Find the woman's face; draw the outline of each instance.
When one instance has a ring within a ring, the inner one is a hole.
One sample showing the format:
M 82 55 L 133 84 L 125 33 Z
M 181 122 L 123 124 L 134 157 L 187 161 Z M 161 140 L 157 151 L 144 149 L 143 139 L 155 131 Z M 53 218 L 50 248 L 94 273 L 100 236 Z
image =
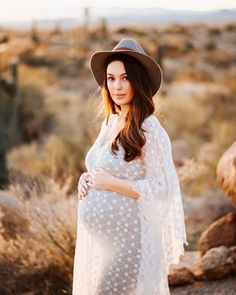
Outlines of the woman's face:
M 125 70 L 124 63 L 121 61 L 112 61 L 107 67 L 106 80 L 107 78 L 107 86 L 112 99 L 114 103 L 120 106 L 129 105 L 133 99 L 134 93 L 133 87 L 131 85 Z

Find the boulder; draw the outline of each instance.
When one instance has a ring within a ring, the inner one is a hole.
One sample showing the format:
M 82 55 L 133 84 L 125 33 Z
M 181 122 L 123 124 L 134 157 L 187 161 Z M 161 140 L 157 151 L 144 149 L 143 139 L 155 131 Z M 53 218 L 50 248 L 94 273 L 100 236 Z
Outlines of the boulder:
M 221 157 L 217 165 L 216 174 L 217 172 L 217 181 L 221 186 L 227 196 L 234 205 L 236 208 L 236 140 L 230 147 Z
M 212 223 L 202 234 L 198 242 L 198 247 L 202 255 L 206 253 L 209 249 L 223 245 L 228 247 L 236 245 L 236 213 L 230 212 L 229 213 Z
M 176 267 L 175 269 L 171 270 L 168 276 L 168 282 L 170 286 L 175 286 L 189 284 L 194 282 L 194 276 L 190 270 L 185 267 Z
M 202 256 L 201 261 L 201 266 L 204 272 L 205 277 L 208 279 L 219 279 L 223 278 L 227 276 L 231 273 L 236 270 L 236 246 L 229 247 L 223 246 L 219 246 L 221 247 L 216 247 L 209 250 Z
M 199 266 L 201 261 L 201 256 L 199 251 L 186 251 L 184 255 L 180 257 L 180 263 L 171 265 L 169 274 L 168 275 L 169 286 L 175 286 L 189 284 L 193 283 L 196 278 L 198 281 L 198 276 L 194 273 L 198 274 L 199 270 Z
M 211 194 L 204 196 L 197 197 L 195 198 L 186 196 L 182 193 L 183 198 L 183 202 L 185 217 L 187 236 L 191 246 L 187 249 L 198 249 L 198 241 L 202 232 L 208 227 L 211 223 L 220 218 L 229 212 L 236 212 L 236 210 L 232 204 L 228 199 L 224 197 L 222 190 L 218 189 L 220 190 L 215 191 Z

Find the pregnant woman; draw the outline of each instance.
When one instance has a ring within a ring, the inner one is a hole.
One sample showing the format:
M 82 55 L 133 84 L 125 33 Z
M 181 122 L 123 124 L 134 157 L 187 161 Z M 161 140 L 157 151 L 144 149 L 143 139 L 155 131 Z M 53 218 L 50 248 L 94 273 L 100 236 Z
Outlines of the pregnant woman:
M 186 238 L 184 215 L 178 178 L 173 161 L 169 136 L 155 115 L 153 97 L 159 90 L 162 80 L 162 72 L 158 64 L 144 52 L 143 48 L 133 39 L 123 39 L 111 50 L 95 52 L 91 57 L 90 64 L 94 78 L 102 90 L 106 114 L 99 135 L 87 154 L 85 160 L 87 171 L 81 175 L 78 186 L 78 194 L 79 198 L 78 211 L 77 238 L 75 251 L 73 281 L 73 295 L 170 295 L 167 278 L 170 265 L 179 262 L 180 255 L 184 254 L 184 243 L 188 245 Z

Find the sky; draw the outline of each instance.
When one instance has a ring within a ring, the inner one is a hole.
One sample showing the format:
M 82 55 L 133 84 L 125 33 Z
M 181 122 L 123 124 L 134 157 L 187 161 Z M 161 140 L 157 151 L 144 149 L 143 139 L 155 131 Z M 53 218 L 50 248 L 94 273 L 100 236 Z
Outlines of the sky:
M 91 7 L 119 7 L 124 8 L 131 7 L 136 8 L 151 7 L 149 6 L 178 10 L 202 10 L 225 9 L 236 8 L 236 1 L 234 0 L 183 0 L 144 0 L 140 1 L 136 0 L 97 0 L 42 0 L 38 1 L 28 0 L 2 0 L 0 6 L 0 23 L 11 21 L 28 21 L 40 19 L 47 19 L 67 17 L 77 17 L 81 12 L 83 5 L 87 4 Z

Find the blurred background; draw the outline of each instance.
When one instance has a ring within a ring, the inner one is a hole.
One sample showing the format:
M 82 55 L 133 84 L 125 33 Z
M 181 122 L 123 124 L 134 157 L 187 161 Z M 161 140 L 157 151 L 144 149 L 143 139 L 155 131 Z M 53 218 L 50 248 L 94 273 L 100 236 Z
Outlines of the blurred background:
M 236 4 L 232 1 L 138 1 L 73 1 L 46 1 L 34 2 L 23 0 L 19 2 L 10 0 L 0 5 L 0 295 L 36 295 L 71 294 L 73 262 L 76 233 L 76 218 L 78 201 L 76 188 L 80 174 L 85 171 L 84 157 L 98 134 L 104 114 L 101 95 L 89 69 L 89 58 L 94 51 L 113 48 L 121 38 L 131 37 L 137 40 L 143 47 L 162 67 L 164 78 L 161 90 L 155 96 L 156 114 L 171 138 L 173 156 L 181 186 L 189 245 L 179 265 L 174 266 L 169 275 L 171 294 L 236 294 L 236 105 Z

